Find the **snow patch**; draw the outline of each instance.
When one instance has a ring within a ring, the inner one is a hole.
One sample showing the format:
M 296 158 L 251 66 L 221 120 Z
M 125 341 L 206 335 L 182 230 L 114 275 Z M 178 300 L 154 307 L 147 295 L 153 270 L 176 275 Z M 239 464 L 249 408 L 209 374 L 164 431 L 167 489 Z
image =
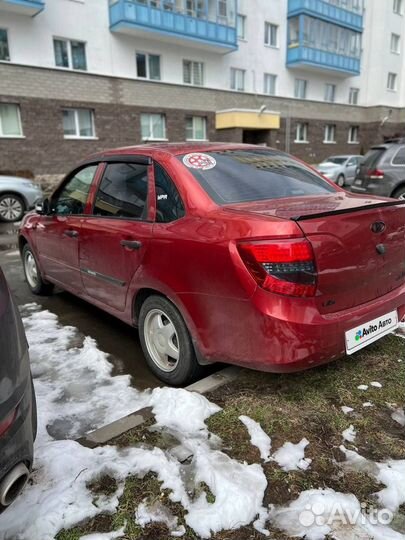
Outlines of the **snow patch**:
M 380 382 L 374 381 L 372 382 L 370 382 L 370 386 L 377 388 L 382 388 L 382 384 Z
M 405 427 L 405 412 L 403 408 L 398 408 L 391 414 L 391 418 L 402 426 Z
M 184 535 L 186 531 L 184 526 L 178 524 L 178 518 L 172 515 L 171 513 L 161 502 L 157 501 L 151 505 L 148 505 L 145 499 L 138 507 L 135 516 L 135 520 L 141 527 L 145 527 L 147 524 L 154 523 L 160 523 L 164 524 L 168 527 L 171 536 L 180 537 Z
M 374 406 L 372 402 L 365 402 L 362 404 L 363 408 L 369 408 L 374 407 Z
M 354 411 L 354 409 L 350 407 L 346 406 L 342 406 L 341 409 L 343 413 L 347 415 L 348 414 L 349 414 Z
M 299 443 L 295 444 L 287 442 L 272 455 L 272 460 L 276 461 L 281 468 L 285 471 L 300 470 L 306 470 L 310 465 L 312 461 L 311 459 L 305 457 L 305 448 L 309 445 L 309 441 L 304 437 Z
M 357 388 L 362 391 L 364 391 L 368 390 L 368 385 L 367 385 L 361 384 L 363 385 L 359 385 Z
M 80 540 L 113 540 L 119 538 L 121 538 L 125 536 L 125 532 L 124 531 L 125 527 L 123 527 L 123 528 L 117 531 L 106 533 L 96 533 L 85 535 L 80 537 Z
M 357 433 L 353 425 L 350 425 L 350 427 L 343 431 L 342 434 L 343 440 L 352 443 L 354 443 Z
M 239 416 L 239 420 L 244 424 L 247 429 L 250 436 L 251 444 L 255 446 L 259 449 L 261 458 L 264 462 L 268 462 L 270 460 L 271 444 L 271 438 L 265 433 L 260 424 L 247 416 L 241 415 L 243 416 Z

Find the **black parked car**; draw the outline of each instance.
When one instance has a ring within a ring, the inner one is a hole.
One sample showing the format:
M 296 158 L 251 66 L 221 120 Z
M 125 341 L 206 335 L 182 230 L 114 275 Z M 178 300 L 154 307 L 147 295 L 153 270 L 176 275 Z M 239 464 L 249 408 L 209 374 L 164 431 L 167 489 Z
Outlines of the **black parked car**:
M 351 187 L 351 191 L 355 193 L 368 193 L 373 195 L 391 197 L 399 199 L 405 199 L 405 139 L 399 139 L 374 146 L 368 151 L 356 172 L 356 177 Z
M 35 397 L 30 369 L 27 341 L 19 312 L 12 297 L 3 273 L 0 268 L 0 513 L 11 504 L 23 488 L 28 480 L 33 461 L 33 442 L 35 438 L 37 426 L 37 417 Z

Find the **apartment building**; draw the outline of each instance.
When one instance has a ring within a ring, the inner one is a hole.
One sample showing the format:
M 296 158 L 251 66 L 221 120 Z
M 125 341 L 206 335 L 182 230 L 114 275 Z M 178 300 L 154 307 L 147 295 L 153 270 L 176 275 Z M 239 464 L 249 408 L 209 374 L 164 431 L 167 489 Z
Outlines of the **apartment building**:
M 154 141 L 213 140 L 267 144 L 290 152 L 311 162 L 318 162 L 330 154 L 364 152 L 372 143 L 404 133 L 405 105 L 403 58 L 405 0 L 212 0 L 0 0 L 0 172 L 25 172 L 42 177 L 58 177 L 85 155 L 104 148 Z

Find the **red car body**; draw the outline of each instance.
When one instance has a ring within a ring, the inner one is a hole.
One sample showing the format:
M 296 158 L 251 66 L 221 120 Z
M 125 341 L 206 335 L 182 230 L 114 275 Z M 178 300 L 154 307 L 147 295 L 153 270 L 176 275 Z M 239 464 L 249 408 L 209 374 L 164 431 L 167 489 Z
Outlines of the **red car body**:
M 258 151 L 258 147 L 244 145 L 194 144 L 166 145 L 162 144 L 112 150 L 86 160 L 98 166 L 81 216 L 39 215 L 35 213 L 26 216 L 20 231 L 20 247 L 30 243 L 45 279 L 92 303 L 129 324 L 136 326 L 140 305 L 149 294 L 156 292 L 166 297 L 178 308 L 190 333 L 200 363 L 220 361 L 272 372 L 296 371 L 327 362 L 345 354 L 345 331 L 396 310 L 401 321 L 405 315 L 405 205 L 386 199 L 351 194 L 322 178 L 329 190 L 328 194 L 290 197 L 221 205 L 214 201 L 179 157 L 189 153 L 199 153 Z M 95 197 L 108 160 L 124 160 L 129 157 L 141 156 L 161 165 L 175 184 L 185 207 L 185 216 L 168 223 L 156 222 L 156 195 L 153 164 L 148 167 L 148 196 L 147 211 L 143 220 L 115 219 L 92 215 Z M 268 256 L 273 257 L 272 264 L 280 262 L 282 270 L 297 260 L 314 266 L 314 281 L 303 285 L 267 276 L 263 271 Z M 140 249 L 130 250 L 125 242 L 140 242 Z M 384 224 L 375 233 L 371 228 L 376 222 Z

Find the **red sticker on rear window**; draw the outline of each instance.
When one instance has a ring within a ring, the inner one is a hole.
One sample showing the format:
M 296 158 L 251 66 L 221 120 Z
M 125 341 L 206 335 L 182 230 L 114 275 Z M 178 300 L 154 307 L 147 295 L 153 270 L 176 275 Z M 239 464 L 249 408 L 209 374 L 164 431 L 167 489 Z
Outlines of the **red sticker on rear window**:
M 207 154 L 201 153 L 191 153 L 183 156 L 183 163 L 189 168 L 203 170 L 210 170 L 216 166 L 216 160 L 211 156 Z

